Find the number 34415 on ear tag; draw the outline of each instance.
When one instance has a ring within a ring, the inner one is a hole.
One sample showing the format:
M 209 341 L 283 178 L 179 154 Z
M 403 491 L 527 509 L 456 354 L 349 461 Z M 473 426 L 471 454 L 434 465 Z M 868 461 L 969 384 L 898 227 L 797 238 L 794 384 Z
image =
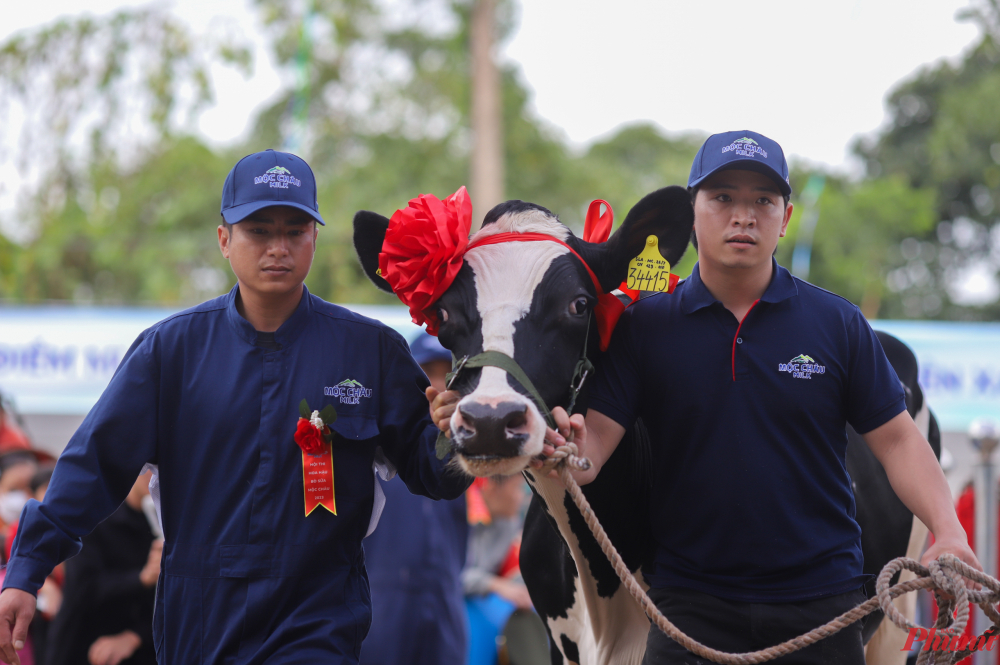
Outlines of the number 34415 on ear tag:
M 670 273 L 670 264 L 661 254 L 658 248 L 658 239 L 654 234 L 647 237 L 645 245 L 641 253 L 630 261 L 628 268 L 628 274 L 626 284 L 627 288 L 640 291 L 655 291 L 671 293 L 679 279 L 676 275 Z

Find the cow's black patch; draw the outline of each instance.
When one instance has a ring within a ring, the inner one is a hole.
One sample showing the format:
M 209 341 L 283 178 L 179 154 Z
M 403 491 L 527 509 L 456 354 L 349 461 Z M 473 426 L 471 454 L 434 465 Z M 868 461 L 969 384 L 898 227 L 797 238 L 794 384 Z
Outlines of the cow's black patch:
M 548 407 L 567 404 L 570 392 L 570 382 L 566 379 L 573 376 L 573 370 L 582 353 L 587 329 L 591 322 L 591 311 L 596 301 L 596 291 L 582 263 L 570 254 L 565 254 L 552 261 L 534 292 L 528 314 L 514 323 L 514 358 L 529 377 Z M 570 311 L 571 304 L 581 298 L 587 301 L 586 309 L 575 314 Z M 518 391 L 525 391 L 508 375 L 508 383 Z
M 544 503 L 537 495 L 533 495 L 526 516 L 520 553 L 521 572 L 536 610 L 543 618 L 568 618 L 568 611 L 575 601 L 575 580 L 577 576 L 577 568 Z
M 542 212 L 556 220 L 556 216 L 551 211 L 539 205 L 521 200 L 509 200 L 495 206 L 484 216 L 483 226 L 490 224 L 495 222 L 505 215 L 511 213 L 518 213 L 532 210 L 536 210 Z
M 382 247 L 390 220 L 377 213 L 366 211 L 357 211 L 353 221 L 353 240 L 355 249 L 363 270 L 370 280 L 381 290 L 391 292 L 391 288 L 386 280 L 377 274 L 378 266 L 378 257 Z
M 550 655 L 551 665 L 564 665 L 565 661 L 561 651 L 558 649 L 557 644 L 552 635 L 547 625 L 545 626 L 549 636 Z
M 451 351 L 456 358 L 475 356 L 483 351 L 482 321 L 478 308 L 478 296 L 475 286 L 475 275 L 468 263 L 464 263 L 449 288 L 435 304 L 437 310 L 447 312 L 447 321 L 442 321 L 445 317 L 439 314 L 439 327 L 438 338 L 442 345 Z M 481 371 L 471 369 L 462 372 L 453 387 L 464 395 L 472 391 L 478 383 Z
M 864 559 L 863 573 L 876 576 L 886 563 L 906 552 L 912 526 L 912 514 L 892 490 L 886 472 L 862 438 L 852 427 L 847 426 L 848 441 L 846 455 L 847 469 L 852 481 L 856 505 L 856 519 L 862 530 L 861 540 Z M 923 394 L 917 381 L 918 369 L 916 358 L 908 347 L 897 339 L 883 332 L 875 332 L 893 368 L 903 384 L 907 394 L 907 409 L 913 417 L 923 405 Z M 874 633 L 883 617 L 881 611 L 876 611 L 863 621 L 863 638 L 866 643 Z M 928 439 L 936 455 L 940 456 L 940 434 L 936 420 L 931 413 Z M 874 578 L 865 585 L 868 596 L 874 595 Z M 898 573 L 892 582 L 898 579 Z
M 567 659 L 574 663 L 579 663 L 580 659 L 578 645 L 564 634 L 560 634 L 560 640 L 562 647 Z

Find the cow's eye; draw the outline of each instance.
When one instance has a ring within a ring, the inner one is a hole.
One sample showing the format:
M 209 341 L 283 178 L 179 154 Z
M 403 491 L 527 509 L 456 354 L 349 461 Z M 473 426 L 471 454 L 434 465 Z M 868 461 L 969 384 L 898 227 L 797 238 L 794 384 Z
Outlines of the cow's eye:
M 570 305 L 570 313 L 576 315 L 584 314 L 588 311 L 589 302 L 587 298 L 581 297 L 574 300 Z
M 442 324 L 448 322 L 448 314 L 447 310 L 442 307 L 437 307 L 437 315 L 440 323 Z

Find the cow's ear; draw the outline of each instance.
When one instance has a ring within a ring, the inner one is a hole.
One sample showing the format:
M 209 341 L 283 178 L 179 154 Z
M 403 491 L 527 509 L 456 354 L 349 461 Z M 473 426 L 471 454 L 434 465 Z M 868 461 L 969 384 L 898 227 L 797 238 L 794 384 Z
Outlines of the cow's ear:
M 354 231 L 353 236 L 354 246 L 364 272 L 375 285 L 383 291 L 393 292 L 387 281 L 377 274 L 379 263 L 379 255 L 381 251 L 389 223 L 388 219 L 376 213 L 362 210 L 356 213 L 353 222 Z
M 626 279 L 629 261 L 642 253 L 648 235 L 657 235 L 659 251 L 673 267 L 678 264 L 686 249 L 690 238 L 694 217 L 690 195 L 686 189 L 678 186 L 670 186 L 648 194 L 631 209 L 622 224 L 605 243 L 593 244 L 577 240 L 574 247 L 594 270 L 604 290 L 608 292 L 616 288 Z

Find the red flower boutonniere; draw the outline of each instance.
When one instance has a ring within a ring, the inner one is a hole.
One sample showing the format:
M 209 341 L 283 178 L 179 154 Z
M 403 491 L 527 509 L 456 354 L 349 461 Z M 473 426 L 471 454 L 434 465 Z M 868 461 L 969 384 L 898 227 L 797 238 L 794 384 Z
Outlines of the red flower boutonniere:
M 335 516 L 336 510 L 331 442 L 334 436 L 328 424 L 335 422 L 337 415 L 333 405 L 327 405 L 320 411 L 310 410 L 307 402 L 304 398 L 299 405 L 300 417 L 293 437 L 302 452 L 303 483 L 306 517 L 318 506 L 322 506 Z
M 303 399 L 299 406 L 300 416 L 294 436 L 294 440 L 305 453 L 315 455 L 322 452 L 324 445 L 331 442 L 333 437 L 329 424 L 335 422 L 337 416 L 335 409 L 332 405 L 325 406 L 322 411 L 310 411 L 307 401 Z

